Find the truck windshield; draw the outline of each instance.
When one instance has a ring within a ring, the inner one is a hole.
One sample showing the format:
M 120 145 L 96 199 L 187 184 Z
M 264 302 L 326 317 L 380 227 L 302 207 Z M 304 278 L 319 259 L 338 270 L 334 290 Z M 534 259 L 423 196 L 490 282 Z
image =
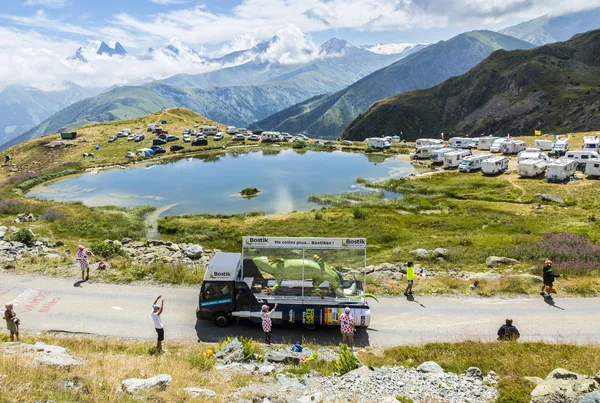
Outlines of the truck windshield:
M 231 284 L 228 282 L 210 282 L 205 284 L 203 292 L 203 301 L 211 301 L 226 298 L 231 296 Z

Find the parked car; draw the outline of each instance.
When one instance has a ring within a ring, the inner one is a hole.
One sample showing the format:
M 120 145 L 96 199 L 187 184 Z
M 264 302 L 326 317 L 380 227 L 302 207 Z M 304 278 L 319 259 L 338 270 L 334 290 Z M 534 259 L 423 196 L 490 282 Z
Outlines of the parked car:
M 183 146 L 179 144 L 175 144 L 170 146 L 170 151 L 173 152 L 179 151 L 184 149 L 184 146 Z
M 183 137 L 183 141 L 187 143 L 189 143 L 191 140 L 191 138 L 189 134 L 184 134 Z
M 190 130 L 191 129 L 187 128 L 185 129 L 184 129 L 182 133 L 183 135 L 190 134 Z
M 248 133 L 246 132 L 248 132 L 246 128 L 238 128 L 237 133 L 240 134 L 244 135 L 245 137 Z
M 135 158 L 135 154 L 132 152 L 130 151 L 126 153 L 125 157 L 128 158 Z
M 218 141 L 223 139 L 224 137 L 223 133 L 221 132 L 219 132 L 213 137 L 215 141 Z
M 194 146 L 203 146 L 208 145 L 208 141 L 206 137 L 202 136 L 198 136 L 192 141 L 191 145 Z
M 332 141 L 327 141 L 323 144 L 326 146 L 334 146 L 334 142 Z
M 166 141 L 168 134 L 166 134 L 162 133 L 158 135 L 157 138 L 161 139 Z
M 157 146 L 166 144 L 167 142 L 166 140 L 159 138 L 154 138 L 152 144 Z
M 140 142 L 144 140 L 145 140 L 145 136 L 143 134 L 139 134 L 134 137 L 134 141 L 136 142 Z
M 129 141 L 133 141 L 136 136 L 137 135 L 131 134 L 127 137 L 128 142 Z
M 309 139 L 306 135 L 302 134 L 298 134 L 297 133 L 296 138 L 300 138 L 301 140 L 308 141 Z
M 195 129 L 191 131 L 192 136 L 193 135 L 197 135 L 198 133 Z
M 108 138 L 108 142 L 112 142 L 116 141 L 118 137 L 115 135 L 113 136 L 112 136 Z
M 168 135 L 166 138 L 166 140 L 167 142 L 178 141 L 180 137 L 172 135 Z
M 260 136 L 255 134 L 253 134 L 248 137 L 248 140 L 253 141 L 258 141 L 260 140 Z
M 119 132 L 115 135 L 119 138 L 125 138 L 129 135 L 123 132 Z
M 236 134 L 232 137 L 233 142 L 234 141 L 238 141 L 245 140 L 245 138 L 243 134 L 238 134 L 240 133 Z
M 162 147 L 158 145 L 154 145 L 150 147 L 154 152 L 156 154 L 166 153 L 166 150 Z

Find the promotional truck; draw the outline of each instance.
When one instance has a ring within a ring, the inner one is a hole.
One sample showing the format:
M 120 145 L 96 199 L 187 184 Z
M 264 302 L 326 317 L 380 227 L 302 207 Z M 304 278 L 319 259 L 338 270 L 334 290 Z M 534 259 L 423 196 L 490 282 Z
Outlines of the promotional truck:
M 225 327 L 235 320 L 244 320 L 260 323 L 262 306 L 267 305 L 271 308 L 278 303 L 277 309 L 271 316 L 275 323 L 303 326 L 311 330 L 320 326 L 340 326 L 339 318 L 346 307 L 350 307 L 356 327 L 368 327 L 370 323 L 370 309 L 364 292 L 366 280 L 366 238 L 289 238 L 248 236 L 243 238 L 242 253 L 216 253 L 208 265 L 200 291 L 197 315 L 198 320 L 212 320 L 218 327 Z

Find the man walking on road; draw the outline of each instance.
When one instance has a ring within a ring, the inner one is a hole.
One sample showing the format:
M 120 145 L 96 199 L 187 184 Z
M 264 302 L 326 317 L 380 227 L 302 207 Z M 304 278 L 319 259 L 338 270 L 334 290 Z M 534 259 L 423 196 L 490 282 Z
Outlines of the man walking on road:
M 552 262 L 548 259 L 546 259 L 543 268 L 543 282 L 542 291 L 539 293 L 545 298 L 552 299 L 551 293 L 556 293 L 556 290 L 553 284 L 556 277 L 557 278 L 561 276 L 554 273 L 552 269 Z
M 83 245 L 78 245 L 78 251 L 76 256 L 76 260 L 78 260 L 80 264 L 82 275 L 82 280 L 84 281 L 89 280 L 89 269 L 90 271 L 89 264 L 88 255 L 94 256 L 92 252 L 87 250 Z M 87 275 L 86 273 L 87 270 Z
M 342 337 L 342 343 L 348 346 L 353 350 L 354 343 L 353 338 L 355 330 L 354 321 L 351 315 L 351 309 L 348 307 L 346 307 L 344 313 L 340 317 L 340 322 Z
M 162 354 L 162 343 L 164 340 L 164 329 L 161 317 L 159 316 L 162 314 L 164 306 L 164 297 L 161 301 L 160 307 L 157 303 L 162 296 L 163 295 L 159 295 L 156 299 L 153 304 L 153 309 L 151 314 L 155 329 L 157 333 L 157 343 L 156 350 L 157 354 Z
M 407 282 L 408 282 L 407 287 L 404 293 L 405 297 L 406 296 L 412 295 L 412 289 L 415 277 L 413 262 L 409 261 L 407 264 L 406 274 Z

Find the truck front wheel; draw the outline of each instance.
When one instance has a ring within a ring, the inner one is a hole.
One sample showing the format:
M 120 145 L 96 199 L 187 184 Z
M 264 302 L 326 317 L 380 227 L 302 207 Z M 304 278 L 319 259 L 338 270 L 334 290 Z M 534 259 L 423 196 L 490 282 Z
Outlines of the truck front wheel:
M 228 314 L 223 312 L 218 312 L 220 313 L 216 313 L 213 317 L 214 323 L 219 327 L 227 327 L 230 323 L 230 318 Z

